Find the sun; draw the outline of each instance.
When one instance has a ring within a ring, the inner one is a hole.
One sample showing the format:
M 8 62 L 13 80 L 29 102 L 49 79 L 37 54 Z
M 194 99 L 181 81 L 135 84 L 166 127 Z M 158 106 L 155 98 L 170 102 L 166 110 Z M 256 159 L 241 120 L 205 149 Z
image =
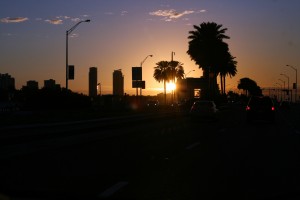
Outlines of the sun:
M 172 91 L 176 89 L 176 84 L 172 82 L 170 82 L 166 84 L 166 90 L 168 91 Z

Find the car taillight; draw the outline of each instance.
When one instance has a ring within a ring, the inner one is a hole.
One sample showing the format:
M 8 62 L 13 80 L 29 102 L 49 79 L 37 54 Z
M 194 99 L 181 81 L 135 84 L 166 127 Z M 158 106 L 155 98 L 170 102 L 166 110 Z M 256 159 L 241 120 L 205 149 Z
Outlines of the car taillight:
M 250 109 L 250 107 L 248 105 L 246 108 L 246 111 L 249 111 Z

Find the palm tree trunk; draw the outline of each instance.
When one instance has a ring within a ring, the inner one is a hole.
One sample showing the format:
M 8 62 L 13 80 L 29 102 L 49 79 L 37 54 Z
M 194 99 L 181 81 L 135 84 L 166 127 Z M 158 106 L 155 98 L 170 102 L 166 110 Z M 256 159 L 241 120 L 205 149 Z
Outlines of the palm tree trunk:
M 221 94 L 223 94 L 223 83 L 222 74 L 220 74 L 220 78 L 221 90 Z
M 226 76 L 224 74 L 223 79 L 223 84 L 224 90 L 224 94 L 226 94 Z
M 164 103 L 166 106 L 166 81 L 164 81 Z

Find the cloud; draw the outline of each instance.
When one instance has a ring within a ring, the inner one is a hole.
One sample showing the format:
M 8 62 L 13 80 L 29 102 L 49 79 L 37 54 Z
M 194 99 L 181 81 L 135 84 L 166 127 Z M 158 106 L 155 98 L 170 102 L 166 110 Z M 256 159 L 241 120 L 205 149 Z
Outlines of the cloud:
M 73 33 L 69 36 L 72 38 L 75 38 L 79 37 L 79 34 L 75 33 Z
M 108 15 L 114 15 L 114 13 L 112 12 L 106 12 L 103 14 Z
M 62 24 L 63 24 L 63 20 L 59 19 L 54 19 L 52 20 L 44 20 L 47 22 L 51 24 L 57 25 Z
M 4 33 L 1 35 L 9 37 L 14 36 L 16 36 L 16 34 L 8 33 Z
M 195 11 L 190 10 L 186 10 L 182 12 L 177 12 L 177 11 L 173 9 L 168 9 L 170 10 L 159 10 L 152 12 L 148 13 L 153 16 L 164 17 L 163 20 L 167 21 L 171 21 L 175 19 L 177 19 L 185 15 L 187 15 L 195 13 Z
M 80 18 L 72 18 L 71 21 L 75 22 L 79 22 L 80 20 Z
M 204 9 L 197 11 L 197 13 L 203 13 L 207 11 Z
M 7 18 L 3 18 L 2 17 L 1 22 L 6 23 L 18 23 L 23 22 L 29 20 L 27 17 L 5 17 Z
M 128 14 L 128 11 L 122 11 L 121 14 L 121 16 L 124 16 Z

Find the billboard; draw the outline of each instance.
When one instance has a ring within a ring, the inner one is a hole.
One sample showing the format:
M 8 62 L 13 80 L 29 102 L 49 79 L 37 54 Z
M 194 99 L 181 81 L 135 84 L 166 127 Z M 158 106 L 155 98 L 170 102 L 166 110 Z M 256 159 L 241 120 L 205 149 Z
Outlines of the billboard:
M 132 67 L 132 80 L 142 80 L 142 67 Z

